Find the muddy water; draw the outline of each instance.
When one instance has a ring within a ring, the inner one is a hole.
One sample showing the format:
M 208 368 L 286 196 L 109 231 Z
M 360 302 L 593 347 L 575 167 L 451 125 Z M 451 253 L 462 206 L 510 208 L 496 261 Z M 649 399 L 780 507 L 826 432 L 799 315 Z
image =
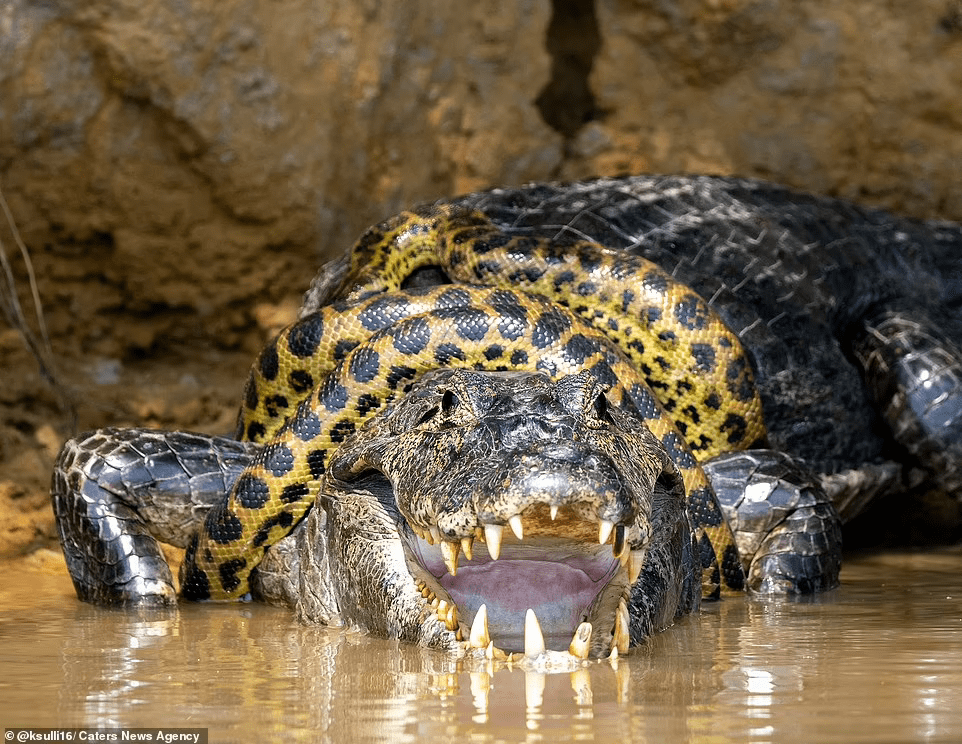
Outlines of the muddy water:
M 548 741 L 857 742 L 962 741 L 962 551 L 949 550 L 914 554 L 877 554 L 848 560 L 841 589 L 814 600 L 800 602 L 729 599 L 659 635 L 616 666 L 598 662 L 576 673 L 538 674 L 512 669 L 465 669 L 444 655 L 343 631 L 300 626 L 285 611 L 259 606 L 186 606 L 176 614 L 140 614 L 101 610 L 76 602 L 67 579 L 40 575 L 9 575 L 0 593 L 0 722 L 5 727 L 208 727 L 211 741 L 452 741 L 465 742 Z

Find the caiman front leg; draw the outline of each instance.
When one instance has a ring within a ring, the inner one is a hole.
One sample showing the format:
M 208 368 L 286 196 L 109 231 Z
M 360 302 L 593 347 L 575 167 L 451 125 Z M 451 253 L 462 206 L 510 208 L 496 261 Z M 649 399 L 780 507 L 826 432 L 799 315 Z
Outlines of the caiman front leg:
M 259 446 L 230 439 L 179 432 L 165 432 L 143 429 L 103 429 L 84 434 L 65 443 L 55 466 L 51 489 L 53 506 L 67 566 L 79 598 L 92 603 L 114 605 L 175 605 L 177 598 L 171 572 L 157 540 L 184 548 L 192 534 L 201 526 L 211 506 L 224 498 Z
M 838 584 L 842 555 L 841 519 L 817 477 L 787 455 L 778 451 L 758 449 L 723 454 L 706 462 L 703 466 L 716 492 L 722 512 L 732 529 L 747 578 L 747 589 L 760 594 L 808 594 L 835 588 Z

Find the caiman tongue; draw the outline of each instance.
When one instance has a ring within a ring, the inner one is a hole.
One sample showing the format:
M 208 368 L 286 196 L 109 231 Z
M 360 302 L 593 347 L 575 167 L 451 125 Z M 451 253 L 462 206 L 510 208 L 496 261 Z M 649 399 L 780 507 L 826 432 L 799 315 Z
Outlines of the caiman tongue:
M 480 539 L 463 540 L 459 547 L 436 532 L 414 529 L 416 537 L 408 543 L 413 559 L 433 578 L 439 595 L 454 612 L 449 629 L 463 623 L 504 651 L 531 651 L 531 624 L 538 625 L 536 644 L 555 651 L 567 650 L 585 623 L 599 624 L 594 634 L 613 634 L 627 648 L 627 609 L 624 600 L 644 561 L 645 550 L 631 550 L 628 538 L 637 528 L 595 517 L 597 502 L 575 497 L 573 502 L 558 508 L 538 501 L 508 519 L 509 530 L 498 524 L 482 523 L 475 532 Z M 615 620 L 621 615 L 621 632 Z
M 483 544 L 477 543 L 471 561 L 461 560 L 455 576 L 448 572 L 439 548 L 418 540 L 419 561 L 438 581 L 457 606 L 461 617 L 470 625 L 482 604 L 486 606 L 489 631 L 499 647 L 511 650 L 522 650 L 526 613 L 530 608 L 537 616 L 548 648 L 559 650 L 567 648 L 576 629 L 585 620 L 592 604 L 622 565 L 613 555 L 610 547 L 550 537 L 530 537 L 521 542 L 509 537 L 503 542 L 498 560 L 493 560 Z

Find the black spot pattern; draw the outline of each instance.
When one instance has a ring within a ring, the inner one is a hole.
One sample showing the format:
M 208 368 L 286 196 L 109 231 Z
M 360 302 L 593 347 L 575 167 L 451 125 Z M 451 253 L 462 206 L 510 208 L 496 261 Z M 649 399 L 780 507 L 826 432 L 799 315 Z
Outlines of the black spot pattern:
M 720 428 L 721 431 L 728 434 L 727 441 L 733 445 L 743 440 L 747 433 L 748 426 L 744 417 L 734 413 L 729 413 Z
M 598 344 L 594 341 L 586 337 L 582 334 L 573 334 L 563 348 L 564 356 L 579 365 L 584 363 L 588 358 L 599 350 Z
M 471 304 L 471 294 L 463 289 L 455 288 L 443 292 L 437 299 L 436 306 L 440 308 L 461 307 L 467 306 Z
M 402 298 L 388 296 L 376 298 L 368 303 L 358 314 L 358 320 L 365 329 L 372 332 L 383 329 L 397 322 L 409 314 L 407 301 Z
M 710 373 L 714 371 L 716 364 L 716 354 L 714 349 L 710 344 L 694 343 L 691 346 L 692 355 L 695 363 L 695 367 L 698 372 L 706 373 Z
M 281 411 L 285 411 L 289 406 L 289 402 L 286 396 L 278 394 L 276 395 L 267 396 L 264 400 L 265 409 L 269 417 L 274 418 L 278 417 Z
M 246 436 L 249 441 L 256 442 L 261 440 L 266 434 L 266 429 L 264 425 L 259 422 L 251 422 L 247 428 Z
M 726 387 L 736 400 L 743 402 L 747 402 L 752 400 L 756 391 L 751 376 L 747 361 L 744 357 L 740 356 L 731 361 L 726 372 Z
M 707 486 L 690 490 L 688 498 L 689 510 L 697 527 L 717 527 L 723 525 L 724 519 L 713 493 Z
M 238 480 L 234 488 L 233 495 L 237 502 L 246 509 L 258 509 L 264 506 L 270 495 L 270 491 L 266 482 L 261 478 L 248 474 L 244 474 Z
M 676 320 L 685 328 L 692 331 L 700 330 L 707 326 L 708 320 L 708 314 L 701 300 L 696 295 L 691 295 L 686 298 L 675 303 L 673 310 Z
M 305 393 L 314 387 L 314 380 L 312 375 L 307 370 L 301 369 L 295 369 L 290 372 L 288 376 L 288 380 L 291 388 L 296 392 L 301 394 Z
M 601 384 L 610 388 L 615 386 L 619 381 L 610 366 L 605 360 L 601 359 L 592 366 L 589 371 L 596 380 Z
M 528 320 L 527 311 L 520 304 L 516 295 L 512 292 L 499 290 L 491 294 L 487 303 L 498 316 L 497 325 L 499 334 L 507 341 L 516 341 L 524 335 L 528 327 Z
M 513 351 L 510 360 L 512 365 L 517 366 L 527 365 L 529 356 L 526 351 L 521 349 Z
M 702 534 L 698 541 L 699 555 L 700 564 L 703 569 L 709 568 L 715 563 L 716 555 L 707 534 Z
M 674 432 L 669 432 L 662 438 L 662 443 L 666 450 L 670 458 L 679 468 L 688 469 L 694 468 L 697 464 L 695 459 L 689 451 L 685 442 Z
M 226 502 L 221 502 L 210 510 L 205 522 L 205 526 L 210 539 L 217 543 L 224 544 L 232 542 L 240 538 L 243 533 L 243 528 L 239 519 L 228 510 Z
M 380 369 L 380 358 L 377 350 L 369 347 L 362 347 L 357 350 L 350 359 L 348 372 L 355 381 L 359 383 L 367 383 L 375 379 L 379 373 Z
M 269 540 L 271 529 L 276 526 L 280 527 L 286 531 L 293 525 L 293 515 L 288 512 L 280 512 L 264 522 L 253 538 L 252 543 L 256 546 L 261 546 Z
M 359 341 L 352 339 L 341 339 L 335 345 L 332 355 L 335 362 L 339 362 L 346 357 L 349 353 L 351 351 L 359 345 Z
M 259 358 L 258 363 L 259 371 L 263 378 L 269 381 L 275 380 L 279 372 L 279 360 L 275 342 L 267 346 L 262 352 Z
M 490 323 L 489 316 L 481 309 L 473 307 L 461 307 L 457 308 L 443 308 L 435 311 L 434 315 L 440 319 L 453 321 L 455 331 L 459 337 L 467 341 L 474 342 L 481 341 L 487 333 Z
M 407 355 L 417 354 L 424 350 L 430 341 L 431 337 L 431 328 L 426 318 L 416 316 L 404 320 L 393 326 L 389 331 L 394 341 L 394 347 L 399 353 Z
M 650 293 L 659 296 L 663 296 L 667 292 L 669 283 L 666 277 L 657 271 L 651 271 L 643 276 L 642 282 L 646 290 Z
M 546 268 L 529 266 L 509 273 L 506 278 L 509 283 L 523 286 L 535 283 L 545 275 Z
M 336 413 L 342 411 L 345 407 L 347 403 L 349 395 L 348 390 L 337 379 L 333 374 L 328 376 L 318 396 L 319 401 L 326 409 L 329 413 Z
M 196 564 L 196 553 L 199 536 L 195 535 L 191 540 L 186 551 L 184 563 L 185 571 L 180 594 L 186 599 L 194 601 L 201 601 L 209 599 L 211 595 L 208 577 Z
M 306 483 L 293 483 L 284 487 L 280 495 L 281 501 L 286 504 L 295 503 L 304 499 L 309 495 L 309 489 Z
M 397 390 L 400 383 L 408 380 L 412 380 L 417 374 L 417 370 L 412 367 L 400 365 L 396 365 L 391 367 L 386 379 L 389 389 L 393 390 Z
M 245 395 L 245 406 L 251 410 L 256 409 L 259 399 L 258 389 L 255 380 L 250 378 L 246 386 Z
M 276 477 L 282 477 L 292 470 L 294 462 L 294 457 L 289 447 L 283 442 L 278 441 L 268 444 L 262 452 L 260 457 L 264 468 L 269 471 Z
M 299 439 L 306 442 L 315 439 L 320 435 L 321 429 L 321 421 L 318 415 L 310 408 L 305 404 L 300 407 L 297 414 L 289 425 L 291 432 Z
M 321 313 L 314 313 L 295 324 L 289 331 L 287 341 L 291 353 L 298 358 L 309 358 L 315 356 L 324 332 L 323 317 Z
M 492 361 L 501 357 L 504 352 L 504 347 L 494 344 L 485 348 L 483 355 L 487 361 Z
M 226 561 L 218 566 L 221 584 L 227 592 L 231 592 L 238 588 L 241 582 L 240 578 L 236 575 L 238 571 L 246 567 L 246 560 L 242 558 L 235 558 Z
M 570 317 L 556 308 L 549 308 L 540 315 L 532 330 L 531 338 L 533 346 L 538 349 L 544 349 L 559 342 L 562 335 L 570 328 Z
M 629 390 L 630 397 L 640 416 L 646 420 L 653 420 L 659 418 L 661 414 L 661 409 L 657 400 L 651 391 L 647 386 L 639 384 L 633 384 Z
M 594 251 L 581 251 L 578 256 L 580 265 L 582 270 L 585 274 L 589 274 L 597 269 L 601 264 L 600 255 Z
M 356 404 L 355 409 L 359 415 L 364 416 L 371 411 L 376 410 L 380 407 L 381 401 L 379 397 L 375 395 L 366 393 L 359 396 Z
M 330 438 L 333 443 L 341 443 L 355 431 L 356 427 L 353 421 L 349 420 L 340 420 L 332 428 L 330 432 Z
M 737 590 L 745 589 L 745 576 L 743 567 L 740 560 L 736 546 L 733 544 L 728 544 L 725 548 L 721 561 L 722 572 L 725 578 L 725 583 L 729 588 Z
M 326 471 L 325 460 L 326 462 L 326 451 L 322 449 L 317 449 L 310 452 L 307 456 L 307 463 L 313 479 L 319 479 L 323 477 Z
M 560 292 L 563 286 L 575 282 L 576 276 L 574 272 L 570 270 L 566 270 L 559 273 L 554 280 L 554 285 L 555 291 Z
M 452 360 L 464 362 L 467 358 L 463 349 L 456 344 L 452 343 L 443 343 L 437 346 L 435 353 L 435 361 L 440 367 L 449 366 Z

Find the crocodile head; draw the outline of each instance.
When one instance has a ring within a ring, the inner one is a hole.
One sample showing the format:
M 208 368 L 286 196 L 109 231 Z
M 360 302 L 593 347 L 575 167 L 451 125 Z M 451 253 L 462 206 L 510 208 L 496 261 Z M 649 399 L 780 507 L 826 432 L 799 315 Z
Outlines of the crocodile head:
M 568 649 L 582 658 L 622 651 L 697 602 L 698 584 L 691 576 L 690 533 L 681 478 L 662 446 L 635 415 L 613 404 L 605 387 L 586 372 L 553 380 L 544 375 L 445 369 L 425 375 L 394 405 L 370 420 L 342 445 L 330 461 L 326 488 L 318 503 L 325 514 L 326 547 L 341 614 L 346 621 L 382 634 L 450 648 L 456 645 L 490 655 L 513 650 Z

